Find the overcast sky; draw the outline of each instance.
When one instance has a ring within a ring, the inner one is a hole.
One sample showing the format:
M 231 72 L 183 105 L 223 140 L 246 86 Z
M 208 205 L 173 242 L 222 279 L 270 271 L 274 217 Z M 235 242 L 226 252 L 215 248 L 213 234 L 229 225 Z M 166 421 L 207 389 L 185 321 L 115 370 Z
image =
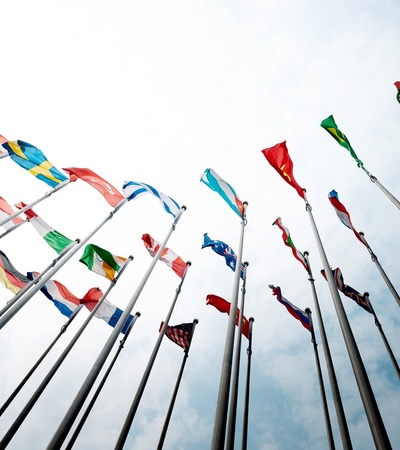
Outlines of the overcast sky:
M 327 283 L 319 273 L 323 266 L 303 200 L 282 180 L 260 152 L 286 139 L 297 182 L 304 188 L 331 267 L 340 267 L 346 283 L 361 292 L 367 291 L 392 349 L 399 362 L 400 309 L 364 246 L 341 224 L 328 200 L 328 193 L 335 188 L 358 231 L 362 231 L 387 275 L 399 292 L 399 210 L 354 162 L 349 153 L 320 127 L 321 121 L 332 114 L 365 166 L 399 200 L 400 195 L 398 143 L 400 139 L 400 108 L 393 83 L 400 79 L 400 7 L 397 1 L 234 1 L 79 1 L 61 2 L 16 0 L 2 4 L 0 33 L 3 68 L 0 79 L 2 105 L 0 133 L 10 140 L 20 139 L 37 146 L 58 169 L 73 167 L 90 168 L 122 191 L 123 181 L 140 181 L 151 185 L 187 207 L 166 246 L 191 264 L 171 319 L 171 325 L 199 319 L 164 447 L 173 450 L 210 449 L 228 318 L 206 303 L 206 294 L 215 294 L 231 301 L 234 274 L 210 248 L 201 249 L 204 232 L 238 250 L 241 220 L 218 195 L 199 180 L 206 168 L 212 168 L 235 189 L 240 199 L 248 204 L 242 259 L 249 262 L 244 315 L 254 317 L 248 448 L 254 450 L 326 449 L 327 441 L 313 349 L 308 332 L 278 303 L 267 285 L 281 286 L 283 296 L 302 309 L 314 307 L 308 274 L 283 243 L 280 230 L 271 224 L 280 216 L 298 249 L 308 252 L 354 450 L 374 449 L 374 444 Z M 113 449 L 180 280 L 162 261 L 157 263 L 133 310 L 141 314 L 76 444 L 76 449 Z M 49 442 L 113 329 L 101 320 L 93 319 L 7 448 L 42 450 Z M 117 255 L 135 257 L 107 299 L 123 310 L 152 261 L 140 238 L 145 232 L 161 243 L 172 225 L 172 217 L 164 212 L 156 198 L 146 194 L 125 206 L 89 240 Z M 40 292 L 1 330 L 0 403 L 4 401 L 55 337 L 66 319 Z M 372 317 L 348 298 L 341 297 L 393 448 L 399 448 L 399 382 Z M 181 348 L 164 338 L 126 442 L 126 449 L 155 449 L 183 356 Z M 70 239 L 85 238 L 112 210 L 101 195 L 80 179 L 33 207 L 39 216 Z M 41 271 L 57 256 L 28 222 L 2 239 L 0 248 L 20 272 Z M 11 204 L 33 202 L 51 189 L 6 158 L 0 160 L 1 196 Z M 89 313 L 82 311 L 2 417 L 0 431 L 2 437 Z M 78 262 L 83 249 L 53 276 L 80 298 L 93 286 L 105 291 L 110 283 Z M 336 447 L 342 446 L 317 323 L 317 339 Z M 243 338 L 236 435 L 239 449 L 241 440 L 247 341 Z M 1 284 L 0 297 L 2 307 L 14 295 Z

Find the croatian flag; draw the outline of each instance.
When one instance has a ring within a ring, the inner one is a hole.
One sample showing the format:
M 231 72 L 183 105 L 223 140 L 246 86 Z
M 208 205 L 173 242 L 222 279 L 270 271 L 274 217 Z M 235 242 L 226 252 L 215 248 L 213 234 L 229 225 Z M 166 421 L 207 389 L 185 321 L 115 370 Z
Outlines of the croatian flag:
M 240 217 L 243 218 L 244 212 L 244 206 L 242 202 L 237 195 L 233 188 L 225 181 L 212 169 L 208 167 L 203 174 L 200 181 L 207 185 L 211 189 L 217 192 Z
M 302 323 L 302 324 L 307 330 L 311 331 L 310 326 L 310 322 L 308 317 L 306 313 L 299 308 L 294 305 L 282 296 L 280 287 L 276 287 L 269 285 L 273 291 L 273 295 L 276 295 L 278 301 L 283 304 L 291 315 Z
M 334 208 L 338 217 L 343 224 L 347 227 L 352 230 L 359 241 L 366 245 L 360 234 L 355 230 L 352 224 L 349 213 L 343 204 L 339 201 L 338 194 L 334 189 L 328 195 L 329 200 Z
M 180 207 L 177 202 L 170 197 L 157 190 L 151 186 L 147 184 L 139 182 L 129 181 L 125 181 L 123 187 L 123 192 L 127 199 L 130 200 L 135 199 L 140 196 L 147 193 L 151 193 L 158 198 L 162 205 L 164 210 L 168 213 L 176 217 L 180 209 Z

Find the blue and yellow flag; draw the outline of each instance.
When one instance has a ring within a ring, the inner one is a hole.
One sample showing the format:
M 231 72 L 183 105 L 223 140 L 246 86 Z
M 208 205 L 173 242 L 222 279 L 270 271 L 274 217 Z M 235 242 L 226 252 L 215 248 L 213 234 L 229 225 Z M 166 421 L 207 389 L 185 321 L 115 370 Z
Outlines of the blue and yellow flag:
M 30 144 L 20 140 L 16 141 L 7 141 L 2 143 L 3 148 L 7 151 L 11 159 L 19 165 L 50 186 L 54 188 L 60 183 L 69 179 L 64 175 L 49 162 L 41 150 Z

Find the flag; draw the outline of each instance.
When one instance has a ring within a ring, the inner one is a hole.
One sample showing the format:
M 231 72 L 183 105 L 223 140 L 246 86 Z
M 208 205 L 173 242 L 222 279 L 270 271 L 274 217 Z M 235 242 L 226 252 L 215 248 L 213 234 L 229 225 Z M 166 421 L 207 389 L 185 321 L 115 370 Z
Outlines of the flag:
M 262 152 L 270 164 L 281 176 L 284 180 L 296 190 L 299 196 L 305 200 L 305 195 L 304 191 L 296 181 L 293 174 L 293 163 L 289 155 L 288 150 L 286 145 L 286 141 L 282 141 L 284 142 L 276 144 L 274 147 L 263 149 Z
M 307 330 L 311 331 L 309 318 L 305 312 L 291 303 L 287 299 L 282 296 L 280 287 L 276 287 L 269 285 L 273 291 L 272 293 L 276 296 L 278 301 L 283 304 L 291 315 L 302 323 L 302 324 Z
M 43 239 L 59 254 L 71 243 L 74 241 L 66 237 L 51 227 L 31 209 L 27 209 L 24 213 L 28 220 Z M 26 203 L 21 202 L 15 206 L 20 209 L 21 209 L 28 205 L 24 204 Z
M 0 220 L 4 220 L 15 213 L 10 205 L 5 201 L 3 197 L 0 196 Z M 24 222 L 19 216 L 16 217 L 10 221 L 3 224 L 4 228 L 8 230 L 21 223 Z
M 308 273 L 308 268 L 306 260 L 304 256 L 301 252 L 297 250 L 292 240 L 288 229 L 284 226 L 282 224 L 281 218 L 277 218 L 273 223 L 272 225 L 276 225 L 279 227 L 282 232 L 282 237 L 284 242 L 287 246 L 291 247 L 294 257 L 301 262 L 304 267 L 307 271 Z
M 212 169 L 208 167 L 203 174 L 200 181 L 207 185 L 211 189 L 218 193 L 239 216 L 243 219 L 244 211 L 244 206 L 242 202 L 237 195 L 233 188 L 225 181 Z
M 108 251 L 96 245 L 88 244 L 85 248 L 82 256 L 79 261 L 86 265 L 89 269 L 94 272 L 103 276 L 112 281 L 115 279 L 116 274 L 124 264 L 124 262 L 128 259 L 123 257 L 114 255 Z
M 222 298 L 216 295 L 210 294 L 206 296 L 206 304 L 214 306 L 218 310 L 223 313 L 230 314 L 230 310 L 231 304 Z M 247 318 L 243 315 L 242 324 L 242 333 L 245 337 L 249 339 L 249 322 Z M 240 312 L 239 308 L 237 308 L 236 313 L 236 325 L 238 325 L 239 318 Z
M 362 160 L 359 160 L 355 152 L 346 136 L 339 130 L 332 115 L 325 119 L 321 123 L 321 127 L 323 127 L 341 146 L 345 148 L 349 151 L 351 155 L 362 168 L 363 165 Z
M 361 294 L 356 290 L 350 286 L 345 284 L 343 276 L 340 269 L 336 268 L 337 269 L 331 270 L 335 283 L 339 291 L 340 291 L 345 295 L 350 298 L 354 301 L 360 306 L 368 312 L 372 314 L 373 313 L 368 303 L 365 299 L 365 296 Z M 326 279 L 326 274 L 324 268 L 321 271 L 322 276 Z
M 187 267 L 187 263 L 182 260 L 182 258 L 177 255 L 171 250 L 168 248 L 164 248 L 159 258 L 160 260 L 165 262 L 181 279 L 184 274 Z M 159 249 L 160 247 L 160 243 L 156 241 L 148 234 L 143 234 L 142 239 L 146 248 L 151 256 L 154 257 Z
M 40 290 L 56 307 L 64 316 L 70 317 L 75 310 L 81 303 L 80 299 L 71 293 L 64 285 L 57 281 L 53 280 L 48 280 L 45 285 L 42 286 Z M 27 275 L 30 280 L 32 280 L 40 274 L 37 272 L 28 272 Z
M 54 188 L 60 183 L 66 181 L 67 177 L 64 175 L 49 162 L 41 150 L 30 144 L 20 140 L 15 141 L 7 141 L 2 143 L 3 148 L 6 149 L 11 159 L 19 165 L 30 172 L 36 177 L 50 186 Z
M 7 256 L 0 250 L 0 281 L 6 288 L 10 290 L 16 295 L 30 280 L 25 276 L 18 271 L 11 263 Z
M 236 268 L 237 255 L 234 252 L 228 245 L 221 241 L 217 240 L 211 240 L 206 232 L 204 235 L 204 240 L 203 244 L 201 248 L 211 247 L 213 251 L 222 256 L 224 256 L 226 263 L 226 265 L 230 267 L 234 272 Z M 240 275 L 243 280 L 244 278 L 244 266 L 245 265 L 241 264 L 241 273 Z
M 115 327 L 123 312 L 122 310 L 111 303 L 106 299 L 104 299 L 94 316 L 103 320 L 111 326 Z M 91 311 L 95 308 L 98 302 L 103 295 L 102 291 L 98 288 L 91 288 L 85 296 L 81 299 L 81 303 Z M 129 315 L 122 329 L 121 328 L 121 333 L 125 334 L 130 324 L 133 319 L 133 315 Z
M 186 350 L 189 349 L 191 340 L 191 335 L 193 327 L 193 323 L 182 323 L 182 324 L 171 326 L 168 325 L 165 330 L 165 334 L 170 340 Z M 159 331 L 160 332 L 164 324 L 162 321 L 160 326 Z
M 396 98 L 399 103 L 400 103 L 400 81 L 397 81 L 393 84 L 396 86 L 397 90 Z
M 162 205 L 164 210 L 168 213 L 173 215 L 175 219 L 180 209 L 180 208 L 177 202 L 170 197 L 157 190 L 151 186 L 147 184 L 139 182 L 129 181 L 125 181 L 123 187 L 123 192 L 127 199 L 130 200 L 135 199 L 140 196 L 147 193 L 151 193 L 158 198 Z
M 350 216 L 347 210 L 343 204 L 339 201 L 338 194 L 334 189 L 328 195 L 329 200 L 334 208 L 338 217 L 343 224 L 350 229 L 351 229 L 359 241 L 366 245 L 361 236 L 354 228 L 351 221 Z
M 112 185 L 101 177 L 91 170 L 87 168 L 79 168 L 74 167 L 70 168 L 63 168 L 70 176 L 70 181 L 74 181 L 78 178 L 86 182 L 101 193 L 105 199 L 111 206 L 116 207 L 123 199 L 124 201 L 124 196 Z

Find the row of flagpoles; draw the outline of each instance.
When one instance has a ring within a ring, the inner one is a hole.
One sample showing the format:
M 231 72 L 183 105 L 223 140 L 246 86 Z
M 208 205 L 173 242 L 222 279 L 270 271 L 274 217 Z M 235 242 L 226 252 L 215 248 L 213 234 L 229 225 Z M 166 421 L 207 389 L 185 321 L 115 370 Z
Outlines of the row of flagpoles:
M 165 262 L 182 278 L 161 329 L 159 335 L 115 447 L 122 450 L 127 438 L 164 334 L 171 338 L 172 329 L 183 331 L 187 344 L 178 343 L 178 337 L 172 339 L 186 351 L 158 448 L 162 448 L 163 443 L 197 319 L 193 323 L 170 327 L 169 322 L 191 262 L 185 262 L 165 246 L 186 208 L 148 184 L 131 181 L 125 182 L 121 193 L 112 185 L 89 169 L 75 168 L 64 169 L 69 178 L 51 164 L 39 149 L 23 141 L 9 141 L 0 136 L 0 142 L 10 158 L 53 189 L 29 205 L 19 204 L 16 212 L 4 199 L 0 197 L 0 223 L 6 230 L 2 238 L 28 220 L 59 255 L 42 273 L 33 272 L 24 276 L 17 271 L 4 253 L 0 254 L 0 281 L 16 295 L 0 310 L 0 330 L 4 327 L 15 315 L 40 289 L 69 319 L 55 339 L 0 409 L 2 414 L 84 305 L 91 311 L 89 315 L 0 442 L 0 447 L 5 449 L 93 316 L 100 317 L 112 324 L 113 330 L 50 442 L 47 449 L 61 449 L 121 332 L 125 335 L 108 370 L 112 369 L 114 363 L 140 313 L 131 313 L 158 259 Z M 234 449 L 239 371 L 242 334 L 248 339 L 248 370 L 246 382 L 246 399 L 242 438 L 242 449 L 247 447 L 247 424 L 250 388 L 251 344 L 253 318 L 244 317 L 247 263 L 242 263 L 248 202 L 242 202 L 233 188 L 212 169 L 207 168 L 200 180 L 221 196 L 241 220 L 240 236 L 237 255 L 224 242 L 210 239 L 205 233 L 203 248 L 210 247 L 217 253 L 225 257 L 226 264 L 235 271 L 230 302 L 210 293 L 206 302 L 229 314 L 211 445 L 212 449 Z M 160 201 L 164 210 L 175 219 L 161 244 L 148 235 L 143 235 L 143 241 L 153 259 L 123 312 L 105 299 L 133 257 L 122 258 L 88 242 L 126 203 L 146 193 L 156 196 Z M 397 374 L 400 378 L 399 367 L 367 294 L 362 294 L 345 284 L 339 268 L 332 270 L 325 253 L 305 190 L 296 181 L 293 175 L 293 165 L 286 146 L 286 141 L 261 151 L 269 163 L 289 185 L 293 187 L 304 201 L 324 269 L 322 274 L 326 278 L 375 445 L 379 449 L 390 449 L 391 445 L 362 360 L 338 291 L 355 301 L 373 316 Z M 113 209 L 84 239 L 74 241 L 54 230 L 33 211 L 32 207 L 77 179 L 85 181 L 100 192 Z M 279 217 L 274 223 L 281 229 L 284 242 L 306 270 L 311 284 L 314 302 L 343 448 L 351 449 L 352 445 L 334 369 L 307 251 L 303 254 L 296 249 L 287 229 Z M 110 279 L 110 286 L 104 294 L 97 288 L 93 288 L 81 299 L 66 293 L 52 277 L 87 243 L 80 260 L 91 270 Z M 271 285 L 273 294 L 304 327 L 310 331 L 315 355 L 329 447 L 335 448 L 310 309 L 303 311 L 282 296 L 281 288 Z M 339 200 L 337 192 L 333 190 L 328 197 L 342 223 L 352 230 L 359 241 L 366 247 L 395 300 L 400 305 L 400 298 L 362 233 L 353 228 L 348 211 Z M 400 203 L 364 166 L 331 115 L 320 124 L 339 144 L 348 150 L 358 165 L 398 209 Z M 72 447 L 108 375 L 107 371 L 67 447 Z M 110 316 L 100 312 L 105 305 L 114 312 Z M 23 212 L 26 217 L 25 221 L 19 217 Z

